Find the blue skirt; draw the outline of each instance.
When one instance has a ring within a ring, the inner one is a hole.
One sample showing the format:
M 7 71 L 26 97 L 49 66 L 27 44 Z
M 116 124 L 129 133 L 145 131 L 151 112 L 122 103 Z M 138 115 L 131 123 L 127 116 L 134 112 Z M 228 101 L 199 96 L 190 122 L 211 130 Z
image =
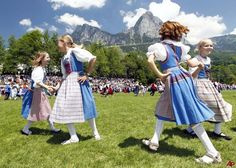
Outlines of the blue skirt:
M 28 115 L 29 115 L 32 103 L 33 96 L 33 92 L 31 90 L 27 90 L 23 97 L 22 104 L 22 109 L 21 114 L 23 117 L 23 118 L 27 119 Z
M 210 109 L 207 106 L 204 102 L 200 100 L 198 96 L 191 76 L 185 69 L 177 67 L 167 70 L 170 71 L 170 75 L 168 78 L 168 83 L 169 87 L 164 88 L 166 89 L 170 89 L 169 92 L 169 96 L 170 96 L 168 104 L 170 104 L 170 108 L 172 115 L 174 118 L 174 120 L 167 117 L 165 115 L 157 114 L 157 117 L 162 120 L 175 121 L 177 125 L 187 124 L 187 125 L 200 123 L 201 122 L 208 120 L 214 116 L 214 112 Z M 161 103 L 161 102 L 157 105 L 161 107 L 163 103 L 163 107 L 166 106 L 166 102 Z M 161 108 L 159 107 L 158 111 L 161 111 Z
M 84 115 L 85 120 L 92 119 L 92 118 L 96 118 L 97 116 L 96 106 L 95 103 L 94 98 L 92 94 L 92 90 L 88 82 L 89 81 L 85 81 L 82 85 L 80 82 L 80 85 L 82 96 L 83 105 Z

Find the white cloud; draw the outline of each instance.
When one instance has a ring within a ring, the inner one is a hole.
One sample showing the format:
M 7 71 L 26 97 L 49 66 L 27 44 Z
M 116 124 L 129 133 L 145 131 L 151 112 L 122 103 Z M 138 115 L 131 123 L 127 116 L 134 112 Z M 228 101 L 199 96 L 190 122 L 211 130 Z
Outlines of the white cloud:
M 48 30 L 49 31 L 54 32 L 58 31 L 58 28 L 53 25 L 51 25 L 48 23 L 47 22 L 43 22 L 42 26 L 43 28 Z
M 44 32 L 44 29 L 40 27 L 36 26 L 32 27 L 31 27 L 27 29 L 27 32 L 31 31 L 38 30 L 41 32 Z
M 28 26 L 26 27 L 31 26 L 32 23 L 30 19 L 23 19 L 18 23 L 21 25 L 26 26 Z
M 57 21 L 57 22 L 62 23 L 63 23 L 72 27 L 76 27 L 77 25 L 81 25 L 86 24 L 96 27 L 101 28 L 101 24 L 100 26 L 97 21 L 93 20 L 87 21 L 83 18 L 76 15 L 71 14 L 67 13 L 65 13 L 65 14 L 59 17 Z
M 235 35 L 236 35 L 236 28 L 233 28 L 235 29 L 231 32 L 229 33 Z
M 58 28 L 53 25 L 52 25 L 47 29 L 52 32 L 57 32 Z
M 50 25 L 46 22 L 45 22 L 42 24 L 46 27 Z
M 131 4 L 135 1 L 133 0 L 127 0 L 126 4 L 129 5 L 133 5 Z
M 151 2 L 149 5 L 149 11 L 151 11 L 152 12 L 154 16 L 156 16 L 162 20 L 164 22 L 171 19 L 175 18 L 179 14 L 180 10 L 180 6 L 179 5 L 175 3 L 170 0 L 163 0 L 163 2 L 161 3 Z
M 52 32 L 57 32 L 58 30 L 58 28 L 53 25 L 48 24 L 47 22 L 42 22 L 44 23 L 40 25 L 42 26 L 33 26 L 31 20 L 29 19 L 23 19 L 18 23 L 23 26 L 24 26 L 27 32 L 31 31 L 38 30 L 41 32 L 45 32 L 43 31 L 48 30 Z
M 126 12 L 124 10 L 120 10 L 120 12 L 121 16 L 125 16 Z
M 120 11 L 120 13 L 123 17 L 123 21 L 126 25 L 127 28 L 130 28 L 134 26 L 137 21 L 140 17 L 141 16 L 147 11 L 147 10 L 143 8 L 138 8 L 140 9 L 136 9 L 135 12 L 131 12 L 131 11 L 128 12 Z
M 73 8 L 75 8 L 88 9 L 92 7 L 96 7 L 100 8 L 104 6 L 106 1 L 107 0 L 48 0 L 48 3 L 49 1 L 52 5 L 52 7 L 55 11 L 56 10 L 65 6 Z
M 188 34 L 187 39 L 190 43 L 194 44 L 198 42 L 200 40 L 204 38 L 208 38 L 216 36 L 223 35 L 226 30 L 226 26 L 223 22 L 223 18 L 222 17 L 218 15 L 214 16 L 207 16 L 201 15 L 197 13 L 190 13 L 180 12 L 180 6 L 170 0 L 164 0 L 160 3 L 152 2 L 149 4 L 149 8 L 148 10 L 141 8 L 137 9 L 133 12 L 131 11 L 127 12 L 123 11 L 120 11 L 121 16 L 123 16 L 123 21 L 126 25 L 127 28 L 133 27 L 141 15 L 147 11 L 149 11 L 153 13 L 153 15 L 158 17 L 164 22 L 168 20 L 172 20 L 177 21 L 186 26 L 191 30 Z M 236 27 L 233 32 L 230 33 L 232 34 L 236 34 Z
M 218 15 L 214 16 L 205 16 L 192 13 L 188 14 L 184 13 L 186 12 L 181 12 L 180 15 L 173 19 L 173 20 L 177 21 L 186 26 L 190 29 L 190 32 L 188 33 L 187 40 L 194 44 L 198 43 L 201 39 L 206 38 L 214 37 L 215 36 L 223 35 L 226 29 L 226 25 L 222 22 L 223 18 Z
M 57 20 L 57 22 L 66 24 L 67 28 L 66 26 L 66 32 L 68 33 L 72 33 L 78 24 L 79 25 L 87 24 L 94 27 L 96 27 L 101 28 L 101 24 L 100 26 L 97 21 L 93 20 L 88 21 L 83 18 L 84 17 L 79 17 L 79 16 L 67 13 L 64 13 L 66 14 L 60 16 Z
M 135 10 L 134 12 L 130 11 L 126 12 L 122 11 L 120 11 L 120 13 L 123 17 L 123 21 L 126 25 L 127 28 L 133 27 L 141 15 L 142 16 L 146 11 L 150 10 L 149 11 L 153 13 L 153 15 L 158 17 L 159 18 L 164 22 L 171 19 L 176 17 L 177 16 L 178 16 L 180 10 L 180 6 L 177 4 L 170 1 L 172 0 L 163 0 L 163 2 L 161 3 L 151 2 L 149 5 L 149 9 L 140 8 Z M 129 2 L 129 1 L 130 0 L 126 1 Z

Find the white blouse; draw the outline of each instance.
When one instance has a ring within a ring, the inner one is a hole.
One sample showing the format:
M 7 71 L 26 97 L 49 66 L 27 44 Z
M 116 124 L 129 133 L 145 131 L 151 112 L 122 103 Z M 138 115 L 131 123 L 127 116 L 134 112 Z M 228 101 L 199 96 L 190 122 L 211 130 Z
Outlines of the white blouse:
M 68 58 L 69 58 L 72 53 L 73 52 L 77 60 L 81 62 L 89 62 L 93 59 L 97 57 L 93 55 L 88 51 L 84 49 L 82 49 L 78 47 L 74 48 L 71 48 L 68 50 L 66 56 L 65 54 L 61 62 L 61 68 L 63 76 L 63 79 L 65 79 L 67 75 L 65 71 L 64 64 L 63 66 L 63 61 Z
M 160 61 L 164 61 L 167 57 L 166 49 L 165 48 L 163 44 L 161 43 L 156 43 L 148 47 L 148 52 L 146 54 L 148 58 L 150 55 L 154 55 L 155 56 L 155 60 Z M 190 49 L 190 47 L 186 45 L 182 44 L 184 43 L 174 41 L 172 40 L 163 40 L 164 43 L 173 44 L 173 45 L 181 47 L 182 53 L 181 58 L 181 62 L 184 62 L 190 59 L 191 57 L 188 53 Z
M 39 88 L 41 87 L 36 84 L 39 83 L 43 83 L 44 76 L 46 73 L 45 69 L 41 66 L 37 66 L 39 67 L 35 67 L 32 72 L 31 74 L 31 78 L 34 82 L 33 87 L 35 88 Z

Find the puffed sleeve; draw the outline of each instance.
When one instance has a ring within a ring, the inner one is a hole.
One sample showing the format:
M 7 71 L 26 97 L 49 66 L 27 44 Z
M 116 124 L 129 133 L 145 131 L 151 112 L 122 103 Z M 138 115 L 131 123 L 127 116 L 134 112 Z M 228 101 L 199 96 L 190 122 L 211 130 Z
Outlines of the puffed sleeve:
M 157 44 L 154 44 L 148 47 L 148 52 L 146 54 L 148 58 L 150 55 L 154 55 L 155 56 L 155 60 L 160 61 L 164 61 L 166 58 L 167 57 L 166 50 L 163 44 L 159 43 L 155 43 Z
M 94 57 L 95 58 L 97 57 L 93 55 L 88 51 L 87 50 L 76 47 L 77 48 L 73 48 L 71 52 L 73 52 L 75 55 L 78 61 L 83 62 L 90 62 L 90 59 L 91 61 Z
M 32 72 L 32 73 L 31 77 L 34 82 L 33 87 L 37 88 L 41 87 L 36 84 L 38 83 L 43 83 L 44 75 L 44 71 L 42 67 L 36 67 Z
M 181 62 L 185 62 L 191 58 L 191 56 L 187 53 L 190 51 L 190 47 L 186 45 L 182 45 L 184 46 L 181 46 L 182 52 L 181 58 Z

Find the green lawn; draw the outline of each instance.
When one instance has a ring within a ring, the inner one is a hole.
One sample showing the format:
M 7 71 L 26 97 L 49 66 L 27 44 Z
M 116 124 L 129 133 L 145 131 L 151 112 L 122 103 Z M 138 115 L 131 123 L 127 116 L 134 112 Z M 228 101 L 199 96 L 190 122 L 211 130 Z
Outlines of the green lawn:
M 13 100 L 5 101 L 0 96 L 0 137 L 1 141 L 0 146 L 0 168 L 30 168 L 34 167 L 41 168 L 70 168 L 93 167 L 105 167 L 109 168 L 116 167 L 144 167 L 151 168 L 156 167 L 160 168 L 164 167 L 168 168 L 211 167 L 226 167 L 228 161 L 236 162 L 236 119 L 223 125 L 223 131 L 234 138 L 230 141 L 215 139 L 212 140 L 217 149 L 221 152 L 223 163 L 215 165 L 201 165 L 194 162 L 194 158 L 202 156 L 205 152 L 199 140 L 188 137 L 183 133 L 184 126 L 178 127 L 173 123 L 165 123 L 163 132 L 160 143 L 160 147 L 157 153 L 153 153 L 141 144 L 141 139 L 151 137 L 154 129 L 155 119 L 153 112 L 156 102 L 159 98 L 159 95 L 141 97 L 143 96 L 136 97 L 132 94 L 117 94 L 112 97 L 102 97 L 99 95 L 95 95 L 96 102 L 99 113 L 97 120 L 98 129 L 103 139 L 96 142 L 91 136 L 91 130 L 88 123 L 78 124 L 76 126 L 80 141 L 80 143 L 63 146 L 59 143 L 69 138 L 69 134 L 65 125 L 56 124 L 56 127 L 63 130 L 60 134 L 52 135 L 48 130 L 47 122 L 39 122 L 32 125 L 33 136 L 24 136 L 20 134 L 20 130 L 22 129 L 26 122 L 20 115 L 21 107 L 21 100 Z M 234 119 L 236 116 L 235 112 L 236 106 L 236 91 L 225 91 L 223 94 L 225 100 L 232 104 L 234 109 Z M 204 127 L 209 131 L 213 131 L 213 125 L 209 123 L 204 123 Z M 50 99 L 52 105 L 55 99 Z

